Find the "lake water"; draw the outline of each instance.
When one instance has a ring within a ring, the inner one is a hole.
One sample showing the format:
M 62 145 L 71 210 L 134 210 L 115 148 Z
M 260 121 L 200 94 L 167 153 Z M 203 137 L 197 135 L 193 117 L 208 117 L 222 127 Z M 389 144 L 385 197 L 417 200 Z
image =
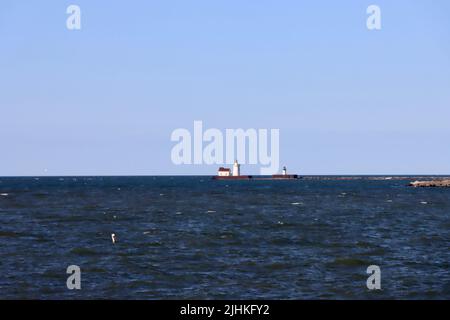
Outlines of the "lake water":
M 0 298 L 55 299 L 90 298 L 135 299 L 379 299 L 387 298 L 411 299 L 450 299 L 450 189 L 406 187 L 409 180 L 375 180 L 368 178 L 345 180 L 320 178 L 289 181 L 214 181 L 209 177 L 56 177 L 52 178 L 0 178 Z M 381 291 L 369 291 L 366 286 L 368 265 L 378 265 L 381 269 Z M 66 285 L 68 265 L 78 265 L 81 269 L 81 290 L 68 290 Z M 111 233 L 116 233 L 117 242 L 112 244 Z

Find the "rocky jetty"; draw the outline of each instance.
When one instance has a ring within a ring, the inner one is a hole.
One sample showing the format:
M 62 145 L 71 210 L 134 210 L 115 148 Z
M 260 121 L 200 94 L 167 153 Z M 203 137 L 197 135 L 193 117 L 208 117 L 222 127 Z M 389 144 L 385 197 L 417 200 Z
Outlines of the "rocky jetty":
M 416 187 L 450 187 L 450 179 L 444 179 L 440 180 L 422 181 L 415 181 L 410 183 L 409 186 Z

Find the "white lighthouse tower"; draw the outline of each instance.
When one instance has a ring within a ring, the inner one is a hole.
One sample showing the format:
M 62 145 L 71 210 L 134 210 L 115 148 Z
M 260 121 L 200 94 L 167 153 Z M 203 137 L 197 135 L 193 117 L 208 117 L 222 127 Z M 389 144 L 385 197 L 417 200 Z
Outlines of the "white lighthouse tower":
M 233 166 L 233 176 L 240 176 L 240 163 L 239 165 L 236 159 Z
M 286 175 L 287 174 L 287 170 L 285 166 L 284 166 L 282 171 L 282 175 Z

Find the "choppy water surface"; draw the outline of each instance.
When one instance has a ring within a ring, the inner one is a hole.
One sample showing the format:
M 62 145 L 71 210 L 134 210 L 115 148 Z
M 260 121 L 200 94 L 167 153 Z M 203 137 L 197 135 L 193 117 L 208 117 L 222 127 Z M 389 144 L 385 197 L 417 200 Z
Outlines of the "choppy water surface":
M 182 299 L 192 298 L 241 299 L 378 298 L 450 299 L 450 189 L 418 189 L 407 187 L 404 180 L 364 180 L 232 181 L 213 181 L 207 177 L 66 177 L 62 178 L 0 178 L 0 298 L 60 299 L 71 298 Z M 366 289 L 367 267 L 373 264 L 380 266 L 382 274 L 382 291 L 370 292 Z M 66 288 L 66 267 L 74 264 L 80 266 L 82 273 L 82 290 L 70 291 Z M 111 233 L 117 234 L 118 243 L 112 244 Z

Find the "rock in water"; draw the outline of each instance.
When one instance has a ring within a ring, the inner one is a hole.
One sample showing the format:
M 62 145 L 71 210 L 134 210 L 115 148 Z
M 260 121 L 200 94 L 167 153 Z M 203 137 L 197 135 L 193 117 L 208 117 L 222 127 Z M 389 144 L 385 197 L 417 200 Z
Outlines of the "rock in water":
M 410 183 L 409 186 L 416 187 L 450 187 L 450 179 L 440 179 L 442 180 L 423 181 L 415 181 Z

